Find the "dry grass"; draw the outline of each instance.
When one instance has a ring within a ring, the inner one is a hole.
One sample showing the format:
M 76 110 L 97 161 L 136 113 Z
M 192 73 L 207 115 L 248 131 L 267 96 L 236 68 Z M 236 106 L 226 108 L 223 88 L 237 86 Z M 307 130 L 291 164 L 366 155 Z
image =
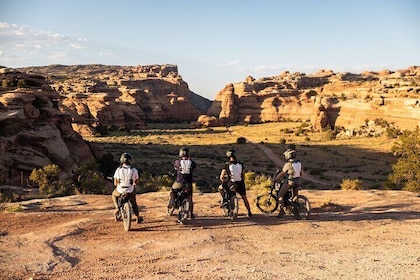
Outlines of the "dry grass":
M 298 158 L 302 161 L 305 171 L 339 189 L 343 179 L 362 179 L 366 188 L 380 188 L 390 172 L 392 164 L 397 160 L 390 154 L 392 142 L 384 136 L 376 138 L 358 138 L 346 140 L 328 140 L 323 133 L 315 133 L 302 131 L 302 124 L 294 122 L 260 124 L 256 125 L 223 127 L 208 129 L 172 128 L 166 129 L 164 125 L 139 131 L 132 131 L 131 135 L 117 135 L 106 137 L 100 137 L 86 138 L 87 141 L 96 143 L 104 150 L 113 154 L 116 160 L 123 151 L 129 151 L 134 155 L 136 168 L 150 172 L 155 175 L 165 174 L 172 170 L 172 164 L 177 158 L 178 151 L 181 146 L 188 146 L 191 151 L 192 157 L 198 164 L 195 177 L 198 186 L 203 189 L 215 187 L 218 183 L 217 177 L 225 159 L 224 154 L 227 149 L 234 149 L 247 170 L 270 174 L 280 167 L 275 165 L 261 150 L 251 143 L 243 144 L 237 144 L 237 138 L 242 136 L 254 143 L 262 143 L 269 147 L 280 157 L 288 144 L 295 143 L 298 153 Z M 306 182 L 306 188 L 319 188 L 314 183 Z M 283 141 L 287 140 L 285 144 L 279 144 Z

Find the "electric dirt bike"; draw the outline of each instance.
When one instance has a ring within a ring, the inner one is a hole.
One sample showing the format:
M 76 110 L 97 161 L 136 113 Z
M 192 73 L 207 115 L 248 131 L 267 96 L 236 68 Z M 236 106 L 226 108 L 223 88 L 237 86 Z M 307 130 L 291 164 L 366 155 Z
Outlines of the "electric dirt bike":
M 178 209 L 178 221 L 180 224 L 184 224 L 187 219 L 191 218 L 190 203 L 190 191 L 188 187 L 184 187 L 182 188 L 177 190 L 173 189 L 172 191 L 174 192 L 175 196 L 174 201 L 170 201 L 170 205 L 174 206 L 172 208 L 168 209 L 168 215 L 173 215 L 175 209 Z
M 276 211 L 279 207 L 283 207 L 283 211 L 286 213 L 292 213 L 296 219 L 305 219 L 309 217 L 311 208 L 309 200 L 303 195 L 294 195 L 293 188 L 289 188 L 289 189 L 283 197 L 284 205 L 282 206 L 280 202 L 279 191 L 283 184 L 287 184 L 287 180 L 285 179 L 279 181 L 273 181 L 272 185 L 270 186 L 270 190 L 266 193 L 258 196 L 256 200 L 256 204 L 258 209 L 262 212 L 266 214 L 270 214 Z
M 236 194 L 236 186 L 234 183 L 232 186 L 225 188 L 225 193 L 223 199 L 223 201 L 221 207 L 224 214 L 224 215 L 229 217 L 232 221 L 236 220 L 238 216 L 239 206 L 238 198 Z
M 129 198 L 130 194 L 131 193 L 125 192 L 128 187 L 123 189 L 125 189 L 125 191 L 117 198 L 118 210 L 119 210 L 115 217 L 117 221 L 123 221 L 123 226 L 125 231 L 129 231 L 131 227 L 132 209 L 132 205 Z

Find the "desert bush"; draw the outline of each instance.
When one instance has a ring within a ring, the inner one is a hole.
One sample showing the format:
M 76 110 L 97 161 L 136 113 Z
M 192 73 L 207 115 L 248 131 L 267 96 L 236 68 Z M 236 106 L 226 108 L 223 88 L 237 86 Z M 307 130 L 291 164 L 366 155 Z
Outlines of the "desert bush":
M 65 195 L 69 194 L 70 190 L 69 185 L 65 182 L 60 180 L 60 175 L 61 171 L 57 165 L 51 164 L 39 169 L 34 169 L 31 173 L 29 179 L 35 182 L 39 187 L 39 193 L 45 197 L 51 197 Z
M 335 136 L 334 131 L 329 128 L 325 128 L 327 129 L 323 129 L 323 130 L 320 134 L 320 140 L 323 141 L 329 141 L 335 139 Z
M 13 202 L 20 201 L 21 199 L 21 195 L 15 192 L 8 188 L 0 188 L 0 203 L 7 202 Z
M 246 144 L 246 138 L 242 137 L 241 137 L 237 138 L 237 139 L 236 143 L 239 144 Z
M 139 174 L 139 182 L 137 186 L 136 187 L 136 192 L 139 193 L 155 192 L 160 190 L 162 185 L 161 178 L 161 176 L 154 176 L 150 173 L 144 171 Z
M 7 87 L 11 87 L 15 86 L 14 82 L 10 80 L 9 80 L 5 79 L 7 80 L 2 80 L 2 87 L 7 88 Z
M 99 134 L 100 136 L 104 136 L 109 134 L 108 128 L 105 126 L 98 126 L 97 125 L 96 130 Z
M 247 189 L 261 189 L 269 187 L 271 184 L 271 180 L 270 176 L 263 174 L 257 174 L 256 172 L 250 171 L 245 173 L 245 184 Z
M 94 160 L 84 162 L 77 170 L 76 173 L 78 180 L 75 186 L 75 192 L 85 194 L 103 194 L 106 192 L 105 183 L 104 179 L 100 175 L 99 168 L 99 164 Z
M 99 172 L 100 172 L 106 176 L 112 176 L 117 168 L 119 164 L 119 162 L 114 160 L 113 156 L 111 153 L 107 152 L 100 158 L 97 161 L 98 166 L 97 167 Z
M 343 179 L 343 180 L 340 186 L 342 190 L 359 190 L 363 189 L 363 186 L 361 180 L 357 179 Z
M 160 185 L 161 183 L 161 188 L 163 188 L 163 190 L 169 190 L 171 187 L 174 181 L 174 180 L 171 176 L 164 174 L 166 175 L 162 175 L 161 178 Z
M 386 128 L 386 134 L 389 139 L 398 138 L 399 135 L 401 135 L 401 130 L 400 130 L 397 128 L 393 126 L 390 126 Z
M 392 167 L 393 172 L 389 176 L 389 180 L 394 183 L 395 183 L 398 188 L 403 190 L 415 192 L 420 192 L 420 130 L 418 126 L 414 131 L 404 131 L 399 138 L 399 141 L 395 143 L 392 149 L 395 155 L 399 156 L 399 158 L 395 164 Z

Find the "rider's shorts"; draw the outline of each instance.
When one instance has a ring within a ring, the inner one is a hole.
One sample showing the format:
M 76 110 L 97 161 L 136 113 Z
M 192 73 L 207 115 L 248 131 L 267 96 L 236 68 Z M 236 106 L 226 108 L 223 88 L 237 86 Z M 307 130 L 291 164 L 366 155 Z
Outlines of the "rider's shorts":
M 228 183 L 228 187 L 230 187 L 234 185 L 236 186 L 236 192 L 240 194 L 242 196 L 246 195 L 246 190 L 244 180 L 240 180 L 242 181 L 237 181 L 233 182 L 229 181 Z

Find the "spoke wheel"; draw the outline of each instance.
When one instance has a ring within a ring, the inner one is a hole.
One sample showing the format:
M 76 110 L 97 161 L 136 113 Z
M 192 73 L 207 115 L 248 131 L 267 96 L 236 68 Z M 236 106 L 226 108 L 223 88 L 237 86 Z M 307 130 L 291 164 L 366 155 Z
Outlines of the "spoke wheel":
M 232 221 L 236 220 L 238 215 L 239 205 L 238 199 L 236 195 L 235 195 L 231 197 L 230 201 L 230 205 L 231 211 L 230 209 L 231 219 Z
M 257 208 L 262 212 L 266 214 L 270 214 L 274 212 L 275 212 L 278 207 L 279 203 L 274 195 L 270 193 L 266 193 L 268 194 L 264 194 L 257 197 L 256 202 Z
M 124 229 L 125 231 L 129 231 L 131 227 L 131 214 L 130 203 L 127 202 L 123 204 L 122 211 L 122 216 Z
M 293 199 L 293 201 L 295 204 L 295 206 L 293 208 L 293 212 L 294 216 L 298 219 L 306 219 L 309 217 L 311 209 L 310 208 L 310 203 L 308 199 L 304 196 L 303 195 L 299 195 Z
M 178 222 L 181 224 L 185 224 L 185 221 L 189 218 L 190 214 L 189 207 L 190 209 L 190 204 L 189 199 L 184 199 L 182 202 L 179 213 L 178 214 Z

